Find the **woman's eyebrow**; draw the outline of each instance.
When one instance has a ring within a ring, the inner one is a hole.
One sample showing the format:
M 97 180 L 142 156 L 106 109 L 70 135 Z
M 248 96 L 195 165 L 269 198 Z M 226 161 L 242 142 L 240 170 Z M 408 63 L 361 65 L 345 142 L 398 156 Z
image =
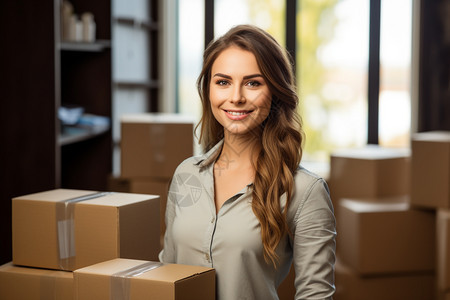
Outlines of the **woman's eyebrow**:
M 263 77 L 262 75 L 257 73 L 258 74 L 253 74 L 244 76 L 243 79 L 245 80 L 258 77 Z M 221 73 L 217 73 L 212 76 L 214 77 L 222 77 L 228 79 L 232 79 L 232 77 L 228 75 Z
M 250 75 L 247 75 L 242 78 L 244 79 L 249 79 L 259 77 L 264 77 L 260 74 L 254 74 Z
M 214 77 L 222 77 L 228 79 L 232 79 L 232 77 L 228 75 L 220 73 L 217 73 L 212 76 Z

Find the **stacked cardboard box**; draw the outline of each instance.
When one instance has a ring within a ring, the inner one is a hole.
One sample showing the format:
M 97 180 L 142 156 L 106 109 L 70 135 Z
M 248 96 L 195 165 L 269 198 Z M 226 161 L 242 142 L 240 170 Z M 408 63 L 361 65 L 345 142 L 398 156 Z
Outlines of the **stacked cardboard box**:
M 40 300 L 44 299 L 65 300 L 72 300 L 74 295 L 73 288 L 73 273 L 64 271 L 16 266 L 11 263 L 8 263 L 0 267 L 0 299 L 15 300 Z
M 352 269 L 338 259 L 336 263 L 335 272 L 337 290 L 333 299 L 358 300 L 384 300 L 417 299 L 430 300 L 434 299 L 433 295 L 435 288 L 435 279 L 432 274 L 422 273 L 412 273 L 391 275 L 373 276 L 362 276 Z
M 428 210 L 418 210 L 410 205 L 410 184 L 411 152 L 406 149 L 393 149 L 372 145 L 362 148 L 335 151 L 330 158 L 330 175 L 329 184 L 337 221 L 337 256 L 339 262 L 336 266 L 336 299 L 372 299 L 370 295 L 374 295 L 374 299 L 434 299 L 435 243 L 435 214 Z M 421 280 L 428 284 L 418 286 L 414 284 Z
M 110 176 L 108 190 L 135 193 L 146 193 L 161 195 L 160 234 L 161 246 L 165 229 L 164 217 L 168 191 L 170 182 L 176 168 L 182 161 L 194 154 L 194 118 L 177 114 L 154 113 L 122 115 L 121 120 L 121 150 L 120 154 L 121 172 L 119 177 Z
M 12 199 L 12 212 L 13 262 L 17 265 L 70 271 L 99 262 L 119 257 L 152 260 L 157 260 L 160 249 L 159 244 L 159 213 L 160 209 L 159 196 L 140 194 L 118 193 L 106 193 L 82 190 L 58 189 L 23 196 Z
M 201 299 L 210 300 L 215 299 L 215 273 L 214 269 L 204 267 L 172 264 L 165 264 L 138 260 L 122 259 L 115 259 L 105 262 L 96 264 L 85 268 L 79 269 L 74 272 L 75 300 L 80 300 L 139 299 L 177 300 L 178 299 L 194 300 Z
M 124 258 L 140 261 L 141 266 L 143 262 L 158 261 L 157 256 L 160 250 L 160 231 L 159 227 L 160 203 L 159 196 L 142 194 L 100 192 L 81 190 L 58 189 L 12 198 L 13 261 L 0 267 L 0 299 L 73 299 L 80 289 L 86 290 L 84 284 L 76 282 L 75 272 L 99 263 Z M 167 273 L 174 273 L 177 283 L 182 281 L 190 293 L 199 293 L 189 288 L 194 284 L 190 281 L 200 271 L 192 269 L 180 273 L 179 270 L 186 270 L 184 266 L 174 265 Z M 142 285 L 166 285 L 171 278 L 155 276 Z M 121 273 L 114 272 L 113 275 L 120 284 L 127 281 L 129 272 Z M 173 285 L 165 290 L 175 290 L 181 285 Z M 96 295 L 96 290 L 88 290 L 88 294 Z M 145 295 L 138 295 L 135 299 L 143 299 Z M 180 299 L 168 296 L 160 299 Z M 214 281 L 213 274 L 207 277 Z
M 369 145 L 359 148 L 335 150 L 330 157 L 330 175 L 329 182 L 331 196 L 335 209 L 339 209 L 339 201 L 343 198 L 370 198 L 390 201 L 390 197 L 404 196 L 409 194 L 410 151 L 406 149 L 395 149 L 382 147 L 374 145 Z
M 435 267 L 435 217 L 432 212 L 411 209 L 408 203 L 400 202 L 382 203 L 344 199 L 340 202 L 338 230 L 338 237 L 340 260 L 362 275 L 390 274 L 433 271 Z
M 437 252 L 436 266 L 437 282 L 437 293 L 439 299 L 450 299 L 450 131 L 430 131 L 413 135 L 411 145 L 412 151 L 411 198 L 411 204 L 420 209 L 431 209 L 436 212 Z
M 404 196 L 397 199 L 391 197 L 389 203 L 385 200 L 376 202 L 377 199 L 340 199 L 337 220 L 337 240 L 338 248 L 337 255 L 340 263 L 336 266 L 336 285 L 337 293 L 334 299 L 434 299 L 435 265 L 435 215 L 432 211 L 413 209 L 408 202 L 404 202 Z M 374 298 L 361 297 L 362 295 L 378 295 Z M 420 280 L 424 280 L 426 284 L 416 285 Z

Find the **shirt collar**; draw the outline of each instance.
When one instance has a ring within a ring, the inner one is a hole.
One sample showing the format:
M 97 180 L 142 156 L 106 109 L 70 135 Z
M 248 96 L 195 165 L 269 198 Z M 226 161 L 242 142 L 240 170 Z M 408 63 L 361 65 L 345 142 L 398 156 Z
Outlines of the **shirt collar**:
M 221 152 L 224 140 L 222 139 L 206 153 L 202 155 L 198 156 L 194 164 L 195 165 L 199 167 L 201 169 L 209 166 L 216 161 Z M 247 189 L 253 186 L 253 182 L 248 184 L 237 194 L 242 194 L 246 192 Z
M 223 143 L 223 139 L 222 139 L 206 153 L 198 157 L 198 158 L 194 164 L 200 168 L 207 167 L 217 159 L 221 152 Z

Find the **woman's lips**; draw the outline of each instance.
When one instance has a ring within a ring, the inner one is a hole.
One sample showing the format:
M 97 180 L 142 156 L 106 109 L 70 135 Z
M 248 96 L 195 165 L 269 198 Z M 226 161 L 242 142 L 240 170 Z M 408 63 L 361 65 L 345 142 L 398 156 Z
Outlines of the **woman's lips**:
M 253 111 L 243 110 L 224 110 L 228 118 L 229 118 L 232 120 L 242 120 L 249 116 L 252 112 Z

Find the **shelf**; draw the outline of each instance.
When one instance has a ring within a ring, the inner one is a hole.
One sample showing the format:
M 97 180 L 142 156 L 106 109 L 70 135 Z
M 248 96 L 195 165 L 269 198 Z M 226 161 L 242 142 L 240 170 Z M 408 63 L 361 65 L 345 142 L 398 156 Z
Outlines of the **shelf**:
M 58 144 L 61 146 L 67 145 L 87 140 L 95 137 L 107 132 L 110 128 L 109 124 L 104 126 L 63 126 L 63 130 L 58 139 Z
M 131 81 L 125 81 L 119 80 L 114 82 L 114 86 L 120 88 L 129 88 L 127 89 L 141 88 L 154 89 L 159 87 L 159 82 L 155 80 L 145 81 L 140 81 L 142 82 L 136 81 L 137 82 Z
M 111 42 L 108 40 L 98 40 L 94 42 L 71 42 L 69 41 L 65 42 L 61 42 L 59 45 L 59 49 L 63 51 L 74 51 L 95 52 L 100 52 L 111 47 Z
M 156 22 L 143 20 L 139 20 L 127 17 L 117 17 L 113 20 L 119 24 L 121 24 L 135 27 L 139 27 L 148 30 L 158 30 L 158 25 Z

